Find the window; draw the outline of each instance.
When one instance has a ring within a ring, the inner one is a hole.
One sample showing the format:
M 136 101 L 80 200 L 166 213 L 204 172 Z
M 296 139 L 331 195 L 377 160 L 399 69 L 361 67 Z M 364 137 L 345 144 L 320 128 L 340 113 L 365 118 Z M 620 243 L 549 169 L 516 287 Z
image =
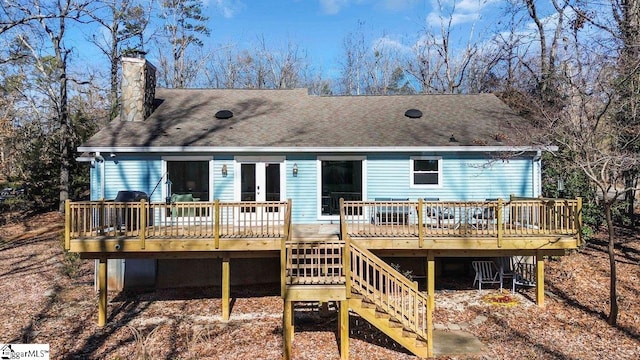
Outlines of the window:
M 362 189 L 363 191 L 363 162 L 360 160 L 321 160 L 321 215 L 339 215 L 339 199 L 342 198 L 347 201 L 359 201 L 363 199 Z
M 171 182 L 171 195 L 190 195 L 196 201 L 209 201 L 209 161 L 167 161 L 167 174 L 168 178 Z
M 411 157 L 411 187 L 435 187 L 441 185 L 441 157 Z

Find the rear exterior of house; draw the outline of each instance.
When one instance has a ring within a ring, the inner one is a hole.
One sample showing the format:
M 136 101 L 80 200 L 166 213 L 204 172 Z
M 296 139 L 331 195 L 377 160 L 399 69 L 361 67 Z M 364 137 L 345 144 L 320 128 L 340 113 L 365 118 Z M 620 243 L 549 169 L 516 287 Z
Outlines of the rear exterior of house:
M 522 120 L 492 94 L 335 97 L 310 96 L 305 89 L 269 90 L 155 89 L 154 67 L 143 59 L 123 59 L 123 114 L 80 147 L 81 159 L 91 164 L 91 202 L 67 204 L 67 247 L 87 258 L 99 258 L 98 275 L 106 283 L 106 259 L 128 259 L 110 261 L 117 275 L 112 286 L 157 286 L 223 285 L 223 296 L 229 285 L 280 281 L 285 302 L 284 324 L 292 322 L 293 303 L 301 300 L 340 301 L 342 325 L 350 309 L 391 335 L 394 327 L 385 321 L 396 321 L 418 337 L 415 341 L 402 332 L 391 337 L 418 355 L 427 355 L 432 347 L 429 316 L 433 306 L 435 258 L 447 257 L 533 256 L 538 268 L 538 283 L 542 283 L 543 255 L 559 255 L 579 244 L 580 199 L 541 199 L 541 148 L 522 143 L 513 125 Z M 417 285 L 398 278 L 377 256 L 410 258 L 422 266 L 428 297 L 423 299 Z M 402 294 L 411 294 L 411 317 L 389 302 L 390 278 L 397 282 Z M 385 299 L 373 306 L 392 314 L 382 322 L 375 313 L 368 313 L 366 302 Z M 112 201 L 130 194 L 142 195 L 134 201 Z M 293 330 L 285 325 L 285 342 L 289 345 Z M 542 284 L 537 293 L 542 301 Z

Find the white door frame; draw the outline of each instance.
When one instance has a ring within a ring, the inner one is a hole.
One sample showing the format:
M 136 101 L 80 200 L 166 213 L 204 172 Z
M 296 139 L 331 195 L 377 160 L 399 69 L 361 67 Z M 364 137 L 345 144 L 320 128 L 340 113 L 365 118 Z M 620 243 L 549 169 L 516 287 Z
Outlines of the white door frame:
M 266 165 L 276 163 L 280 164 L 280 201 L 284 201 L 286 198 L 286 162 L 284 156 L 261 156 L 257 157 L 253 156 L 236 156 L 234 159 L 234 185 L 234 201 L 241 201 L 241 165 L 244 163 L 251 163 L 256 164 L 256 186 L 260 186 L 260 188 L 266 190 L 265 186 L 266 180 Z M 265 201 L 266 192 L 262 191 L 260 195 L 256 194 L 256 201 Z

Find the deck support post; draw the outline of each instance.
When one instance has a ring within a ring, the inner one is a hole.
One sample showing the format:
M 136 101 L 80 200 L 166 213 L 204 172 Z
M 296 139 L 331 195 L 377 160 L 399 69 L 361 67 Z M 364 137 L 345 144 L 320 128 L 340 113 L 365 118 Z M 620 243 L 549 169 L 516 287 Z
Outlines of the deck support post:
M 98 272 L 98 293 L 99 297 L 98 310 L 98 326 L 105 326 L 107 317 L 107 293 L 108 289 L 107 284 L 107 259 L 103 257 L 99 259 Z
M 348 360 L 349 358 L 349 300 L 341 300 L 339 308 L 339 327 L 340 349 L 340 360 Z
M 222 259 L 222 319 L 225 323 L 229 321 L 230 313 L 230 259 L 227 257 Z
M 284 301 L 283 320 L 283 360 L 290 360 L 292 357 L 292 351 L 293 329 L 293 302 L 285 299 Z
M 434 307 L 432 307 L 430 303 L 428 308 L 426 312 L 427 330 L 427 356 L 429 359 L 434 358 L 433 345 L 433 313 Z M 432 297 L 430 295 L 430 301 L 429 301 L 431 304 L 431 299 Z
M 539 307 L 544 307 L 544 260 L 542 254 L 538 251 L 535 256 L 536 266 L 536 302 Z
M 429 312 L 433 311 L 435 308 L 435 257 L 433 252 L 429 251 L 427 254 L 427 261 L 426 276 L 427 284 L 426 288 L 429 301 Z

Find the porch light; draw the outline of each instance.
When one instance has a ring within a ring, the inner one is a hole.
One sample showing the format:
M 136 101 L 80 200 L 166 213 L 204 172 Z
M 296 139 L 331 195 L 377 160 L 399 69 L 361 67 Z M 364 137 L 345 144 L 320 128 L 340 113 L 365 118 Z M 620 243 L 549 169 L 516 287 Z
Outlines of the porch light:
M 223 177 L 227 177 L 228 173 L 228 169 L 226 164 L 223 164 L 222 166 L 221 173 Z
M 294 177 L 297 177 L 299 169 L 298 168 L 297 162 L 296 164 L 295 162 L 292 169 L 292 173 Z

